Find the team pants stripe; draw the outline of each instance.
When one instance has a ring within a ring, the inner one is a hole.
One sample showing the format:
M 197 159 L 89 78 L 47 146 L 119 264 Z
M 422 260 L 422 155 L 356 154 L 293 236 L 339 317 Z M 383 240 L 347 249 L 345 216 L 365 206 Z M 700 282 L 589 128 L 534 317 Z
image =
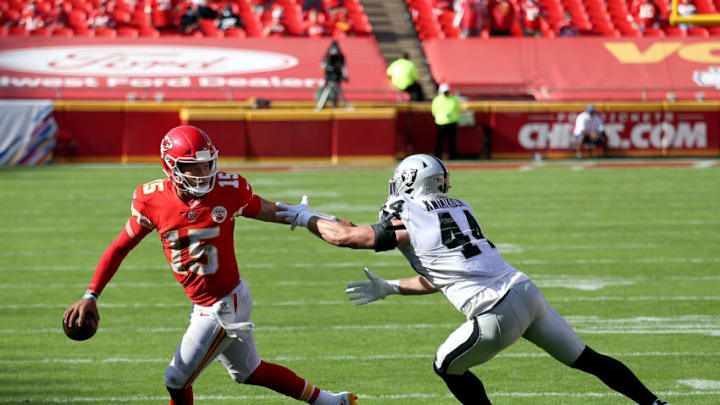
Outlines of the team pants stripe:
M 210 360 L 214 352 L 222 341 L 226 334 L 226 330 L 221 328 L 220 332 L 217 337 L 213 341 L 203 359 L 197 368 L 188 380 L 183 387 L 184 388 L 191 386 L 194 380 L 203 369 Z
M 310 398 L 314 390 L 314 385 L 306 381 L 306 385 L 304 390 L 299 400 L 307 402 Z
M 473 330 L 471 334 L 468 339 L 459 345 L 452 351 L 448 354 L 446 356 L 441 365 L 440 369 L 443 373 L 447 373 L 448 370 L 453 362 L 472 348 L 476 344 L 480 337 L 480 333 L 477 318 L 473 318 Z

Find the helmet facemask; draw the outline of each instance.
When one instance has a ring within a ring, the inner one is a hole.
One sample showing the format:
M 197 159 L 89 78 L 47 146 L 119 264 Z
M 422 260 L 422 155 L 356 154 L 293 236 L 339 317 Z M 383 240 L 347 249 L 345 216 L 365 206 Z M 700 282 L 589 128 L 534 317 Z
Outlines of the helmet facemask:
M 217 171 L 217 149 L 211 153 L 208 149 L 196 152 L 196 158 L 188 157 L 180 157 L 176 159 L 169 155 L 165 155 L 165 164 L 171 169 L 171 173 L 166 173 L 180 191 L 186 192 L 197 197 L 202 197 L 214 189 L 215 182 Z M 196 176 L 185 174 L 180 166 L 183 164 L 195 164 L 205 162 L 209 163 L 208 175 L 202 176 Z

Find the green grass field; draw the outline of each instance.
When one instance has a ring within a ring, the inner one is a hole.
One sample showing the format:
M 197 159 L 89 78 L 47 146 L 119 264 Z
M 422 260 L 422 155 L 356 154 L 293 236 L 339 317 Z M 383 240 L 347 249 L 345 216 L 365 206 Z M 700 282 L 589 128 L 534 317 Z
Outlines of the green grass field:
M 584 169 L 568 164 L 520 170 L 453 170 L 451 194 L 472 203 L 485 235 L 498 245 L 506 260 L 533 278 L 551 302 L 592 348 L 623 360 L 651 389 L 674 404 L 720 404 L 720 167 Z M 0 403 L 165 404 L 164 371 L 186 327 L 190 304 L 165 261 L 158 236 L 153 232 L 130 254 L 100 299 L 101 326 L 94 338 L 82 343 L 68 340 L 61 331 L 63 309 L 82 296 L 101 253 L 120 231 L 128 216 L 132 191 L 139 184 L 164 176 L 158 166 L 75 165 L 3 169 L 0 173 L 3 218 L 0 259 Z M 263 359 L 284 364 L 314 384 L 333 391 L 351 390 L 360 394 L 360 404 L 457 404 L 431 368 L 435 350 L 464 319 L 442 295 L 391 298 L 362 307 L 348 302 L 343 291 L 347 282 L 361 279 L 364 264 L 387 279 L 414 275 L 400 254 L 342 249 L 326 245 L 302 228 L 293 232 L 284 226 L 239 219 L 236 231 L 236 252 L 242 276 L 248 281 L 255 300 L 256 343 Z M 494 404 L 630 404 L 592 377 L 563 366 L 526 341 L 521 341 L 488 363 L 474 368 Z M 385 199 L 391 166 L 366 168 L 341 167 L 333 170 L 245 171 L 256 192 L 267 199 L 295 202 L 308 193 L 311 206 L 366 224 L 377 221 L 377 209 Z M 219 363 L 211 364 L 193 386 L 198 404 L 299 404 L 266 389 L 234 384 Z

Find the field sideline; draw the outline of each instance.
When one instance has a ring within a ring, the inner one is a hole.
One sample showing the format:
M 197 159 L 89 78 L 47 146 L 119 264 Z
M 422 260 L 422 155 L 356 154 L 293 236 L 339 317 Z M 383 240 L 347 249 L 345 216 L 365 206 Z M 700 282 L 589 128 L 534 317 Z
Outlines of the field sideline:
M 590 161 L 451 165 L 451 195 L 471 202 L 484 234 L 496 244 L 506 260 L 532 277 L 550 301 L 592 348 L 623 360 L 653 391 L 675 404 L 720 404 L 720 162 L 716 160 Z M 128 257 L 100 299 L 101 326 L 96 336 L 85 342 L 72 342 L 63 335 L 60 322 L 64 308 L 79 298 L 89 283 L 96 261 L 127 220 L 133 190 L 138 185 L 164 176 L 159 165 L 59 165 L 33 168 L 9 168 L 0 170 L 4 217 L 0 265 L 0 403 L 157 404 L 169 402 L 164 386 L 164 371 L 187 324 L 189 302 L 167 266 L 157 234 L 151 234 Z M 240 271 L 253 292 L 257 344 L 262 358 L 288 366 L 314 384 L 333 391 L 352 390 L 360 395 L 359 404 L 457 404 L 431 369 L 435 349 L 464 319 L 443 296 L 395 297 L 358 308 L 347 300 L 343 291 L 347 281 L 360 280 L 365 265 L 386 279 L 413 275 L 401 254 L 345 250 L 326 245 L 302 228 L 292 232 L 286 227 L 238 218 L 236 229 L 236 250 Z M 377 221 L 377 210 L 385 198 L 392 165 L 275 165 L 239 166 L 257 193 L 267 199 L 296 202 L 307 193 L 311 206 L 365 224 Z M 566 367 L 523 340 L 489 362 L 472 370 L 484 381 L 493 404 L 631 404 L 592 377 Z M 211 364 L 193 386 L 198 404 L 300 404 L 265 389 L 234 384 L 220 364 Z

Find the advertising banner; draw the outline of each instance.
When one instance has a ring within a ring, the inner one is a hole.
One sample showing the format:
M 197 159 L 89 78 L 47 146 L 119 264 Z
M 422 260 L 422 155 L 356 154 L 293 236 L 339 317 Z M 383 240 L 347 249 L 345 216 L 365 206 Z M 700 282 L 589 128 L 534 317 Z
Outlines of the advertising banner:
M 619 156 L 659 156 L 664 154 L 690 156 L 718 156 L 720 151 L 720 134 L 719 115 L 712 111 L 675 111 L 629 112 L 618 111 L 598 113 L 603 120 L 610 155 Z M 524 157 L 537 153 L 549 156 L 569 153 L 572 146 L 572 131 L 578 113 L 559 112 L 537 113 L 524 112 L 520 113 L 505 112 L 495 112 L 493 118 L 493 154 Z
M 636 38 L 574 37 L 570 38 L 511 38 L 426 40 L 423 45 L 434 77 L 438 83 L 447 82 L 456 91 L 469 96 L 507 95 L 538 100 L 576 100 L 589 99 L 612 100 L 673 100 L 720 99 L 720 40 L 712 38 Z
M 102 99 L 193 100 L 244 100 L 250 98 L 312 100 L 324 82 L 324 73 L 320 65 L 331 39 L 282 38 L 237 40 L 198 38 L 123 39 L 79 38 L 0 37 L 0 98 Z M 397 94 L 389 85 L 385 73 L 385 64 L 374 38 L 349 38 L 338 41 L 345 56 L 350 81 L 341 85 L 349 100 L 395 100 Z

